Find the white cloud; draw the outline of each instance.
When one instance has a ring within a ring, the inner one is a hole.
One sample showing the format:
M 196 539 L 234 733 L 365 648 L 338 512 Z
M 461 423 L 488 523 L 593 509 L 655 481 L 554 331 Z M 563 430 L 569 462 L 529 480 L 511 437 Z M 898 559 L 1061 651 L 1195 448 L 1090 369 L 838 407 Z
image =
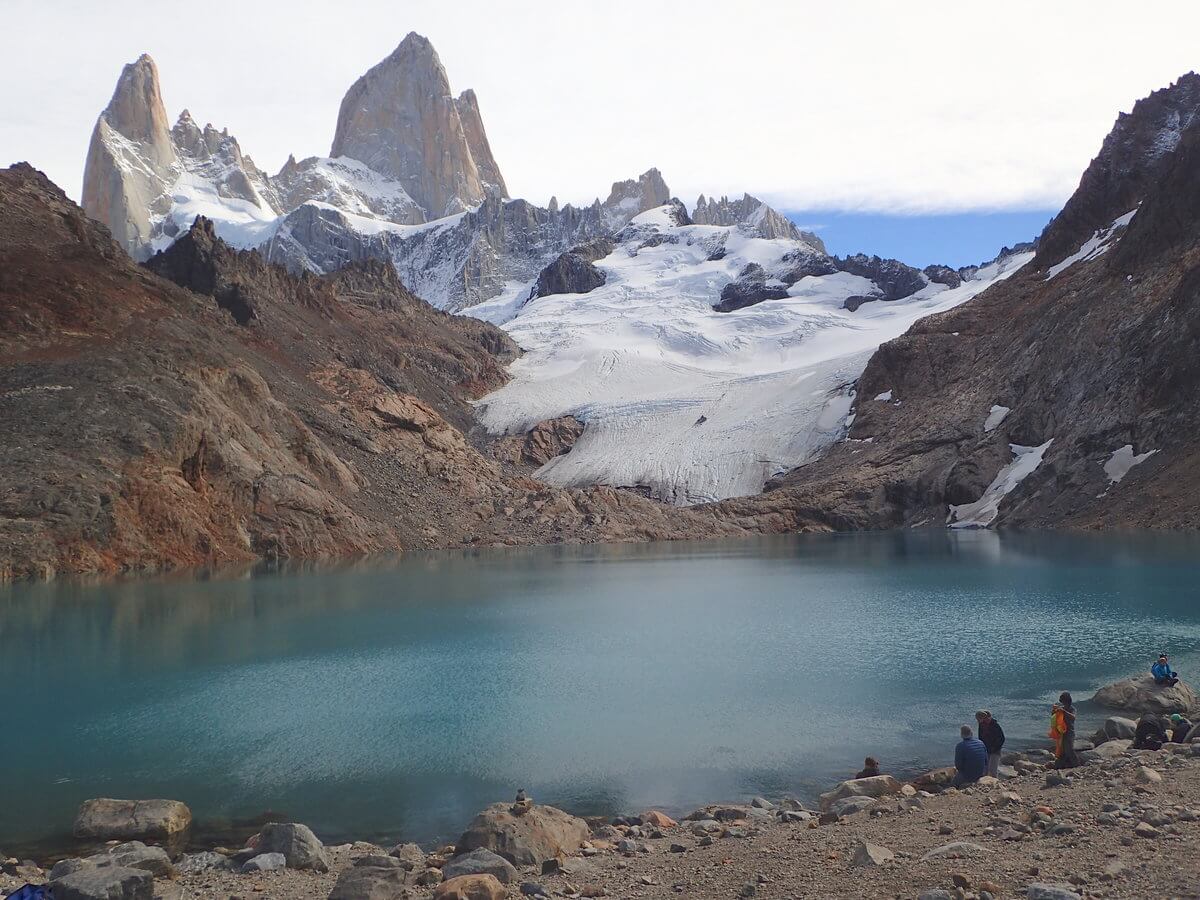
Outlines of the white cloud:
M 351 82 L 414 29 L 432 38 L 456 90 L 476 88 L 493 147 L 513 193 L 533 200 L 588 201 L 611 183 L 657 164 L 680 197 L 749 191 L 788 208 L 837 208 L 910 212 L 1058 206 L 1071 191 L 1119 110 L 1195 65 L 1200 5 L 1144 2 L 1132 16 L 1126 3 L 1085 0 L 991 3 L 875 1 L 750 3 L 662 0 L 518 3 L 428 0 L 165 4 L 7 0 L 5 53 L 0 56 L 0 162 L 30 159 L 77 198 L 88 137 L 97 113 L 106 104 L 122 64 L 148 50 L 159 64 L 170 117 L 187 105 L 199 121 L 228 127 L 260 165 L 274 172 L 287 157 L 328 153 L 340 98 Z

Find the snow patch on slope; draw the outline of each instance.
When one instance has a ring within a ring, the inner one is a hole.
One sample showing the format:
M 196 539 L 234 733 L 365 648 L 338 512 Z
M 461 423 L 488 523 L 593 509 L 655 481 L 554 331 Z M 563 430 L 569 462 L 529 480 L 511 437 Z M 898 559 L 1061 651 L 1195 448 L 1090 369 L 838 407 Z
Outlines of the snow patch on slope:
M 570 452 L 547 463 L 536 476 L 559 487 L 598 484 L 643 487 L 660 499 L 687 504 L 758 493 L 769 478 L 816 459 L 845 435 L 853 400 L 852 387 L 878 344 L 902 334 L 918 319 L 956 306 L 1030 261 L 1027 253 L 982 268 L 979 277 L 953 289 L 931 286 L 904 300 L 867 304 L 854 313 L 841 307 L 848 297 L 862 294 L 867 280 L 843 273 L 802 278 L 787 296 L 723 314 L 712 309 L 723 289 L 751 261 L 770 271 L 781 266 L 784 254 L 808 245 L 793 240 L 755 238 L 732 226 L 673 225 L 665 208 L 636 216 L 612 254 L 596 263 L 607 283 L 588 293 L 553 295 L 532 300 L 503 326 L 526 352 L 511 368 L 512 382 L 478 402 L 482 423 L 493 433 L 523 433 L 542 420 L 573 414 L 588 426 Z M 710 259 L 717 244 L 725 248 L 721 259 Z
M 1008 407 L 993 404 L 984 423 L 984 432 L 991 432 L 1000 425 L 1011 411 Z
M 1055 265 L 1050 267 L 1045 280 L 1050 280 L 1077 262 L 1092 260 L 1104 254 L 1115 242 L 1117 232 L 1127 226 L 1137 212 L 1136 208 L 1112 221 L 1107 228 L 1097 231 L 1082 245 L 1078 251 Z
M 1015 458 L 999 471 L 993 481 L 978 500 L 971 503 L 950 506 L 949 524 L 953 528 L 985 528 L 991 524 L 998 514 L 1000 503 L 1010 493 L 1030 474 L 1037 469 L 1054 439 L 1050 439 L 1041 445 L 1034 447 L 1009 444 Z
M 1104 465 L 1104 471 L 1110 483 L 1119 483 L 1133 467 L 1145 461 L 1159 451 L 1151 450 L 1135 456 L 1132 444 L 1127 444 L 1114 451 Z

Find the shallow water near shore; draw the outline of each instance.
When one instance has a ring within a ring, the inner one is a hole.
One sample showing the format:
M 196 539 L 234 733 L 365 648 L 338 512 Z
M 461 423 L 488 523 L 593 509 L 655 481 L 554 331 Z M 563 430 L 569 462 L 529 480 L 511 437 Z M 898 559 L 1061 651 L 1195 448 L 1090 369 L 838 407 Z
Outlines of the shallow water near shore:
M 880 757 L 885 771 L 905 775 L 950 762 L 958 728 L 981 706 L 992 708 L 1016 746 L 1039 741 L 1047 726 L 1048 705 L 1061 689 L 1085 699 L 1098 684 L 1144 669 L 1163 647 L 1186 676 L 1200 667 L 1200 540 L 1192 536 L 1145 534 L 1093 535 L 931 531 L 764 539 L 746 542 L 537 548 L 421 555 L 322 568 L 87 584 L 64 582 L 0 587 L 0 675 L 6 731 L 0 765 L 0 850 L 61 846 L 79 803 L 90 796 L 163 797 L 187 801 L 208 835 L 219 836 L 266 811 L 310 824 L 325 840 L 453 840 L 479 808 L 525 788 L 538 800 L 584 814 L 688 809 L 701 803 L 790 794 L 809 798 L 855 772 L 867 753 Z M 1105 713 L 1084 704 L 1079 732 L 1084 739 Z

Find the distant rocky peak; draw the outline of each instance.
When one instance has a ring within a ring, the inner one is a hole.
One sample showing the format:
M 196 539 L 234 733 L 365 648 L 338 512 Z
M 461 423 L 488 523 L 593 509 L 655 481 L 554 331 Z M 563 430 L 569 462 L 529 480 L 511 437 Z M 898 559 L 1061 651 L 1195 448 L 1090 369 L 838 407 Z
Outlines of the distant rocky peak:
M 132 142 L 144 145 L 144 152 L 152 163 L 159 165 L 169 165 L 174 159 L 166 113 L 162 98 L 158 71 L 154 60 L 147 54 L 143 54 L 134 62 L 126 65 L 123 69 L 111 99 L 102 116 L 110 127 Z
M 360 77 L 350 88 L 342 101 L 330 157 L 350 157 L 403 184 L 407 193 L 433 219 L 477 206 L 489 192 L 507 197 L 507 190 L 488 143 L 475 94 L 469 90 L 456 99 L 452 96 L 447 74 L 429 39 L 412 32 L 387 57 Z
M 826 252 L 823 242 L 813 233 L 801 231 L 787 218 L 764 202 L 745 192 L 740 200 L 731 200 L 726 196 L 710 200 L 702 193 L 697 200 L 692 218 L 696 224 L 723 226 L 738 226 L 743 230 L 756 236 L 769 239 L 787 239 L 806 242 L 822 253 Z
M 602 206 L 606 222 L 611 229 L 616 230 L 641 213 L 663 206 L 671 201 L 670 191 L 658 168 L 651 168 L 637 178 L 613 183 L 609 196 Z
M 1097 155 L 1085 171 L 1076 190 L 1061 211 L 1048 225 L 1039 239 L 1034 266 L 1047 269 L 1073 253 L 1097 232 L 1108 228 L 1114 220 L 1138 206 L 1171 165 L 1170 161 L 1184 134 L 1200 123 L 1200 75 L 1189 72 L 1167 87 L 1156 91 L 1135 103 L 1131 112 L 1120 114 Z
M 460 94 L 455 103 L 471 155 L 474 160 L 484 187 L 502 197 L 509 197 L 505 182 L 493 154 L 484 128 L 477 98 L 473 89 L 467 89 Z

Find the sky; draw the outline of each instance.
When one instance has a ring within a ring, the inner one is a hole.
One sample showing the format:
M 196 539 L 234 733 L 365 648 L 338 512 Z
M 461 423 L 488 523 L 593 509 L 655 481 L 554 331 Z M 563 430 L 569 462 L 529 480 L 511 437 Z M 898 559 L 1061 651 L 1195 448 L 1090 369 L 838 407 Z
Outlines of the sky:
M 825 210 L 825 236 L 902 242 L 923 232 L 948 252 L 974 252 L 973 234 L 1020 226 L 1029 215 L 1044 222 L 1067 198 L 1120 110 L 1200 63 L 1200 4 L 1148 1 L 1137 7 L 1106 0 L 1011 0 L 1001 7 L 983 3 L 875 0 L 762 2 L 639 0 L 502 2 L 398 0 L 165 3 L 119 0 L 4 0 L 6 33 L 0 67 L 0 163 L 28 159 L 78 199 L 87 140 L 124 64 L 149 51 L 158 64 L 170 119 L 186 106 L 197 120 L 228 128 L 260 167 L 274 173 L 288 157 L 328 154 L 340 101 L 348 86 L 413 29 L 431 38 L 456 91 L 475 88 L 491 143 L 513 196 L 587 203 L 614 182 L 657 165 L 675 194 L 691 205 L 698 194 L 753 194 L 800 218 Z M 1001 244 L 1033 236 L 1024 232 L 999 238 Z

